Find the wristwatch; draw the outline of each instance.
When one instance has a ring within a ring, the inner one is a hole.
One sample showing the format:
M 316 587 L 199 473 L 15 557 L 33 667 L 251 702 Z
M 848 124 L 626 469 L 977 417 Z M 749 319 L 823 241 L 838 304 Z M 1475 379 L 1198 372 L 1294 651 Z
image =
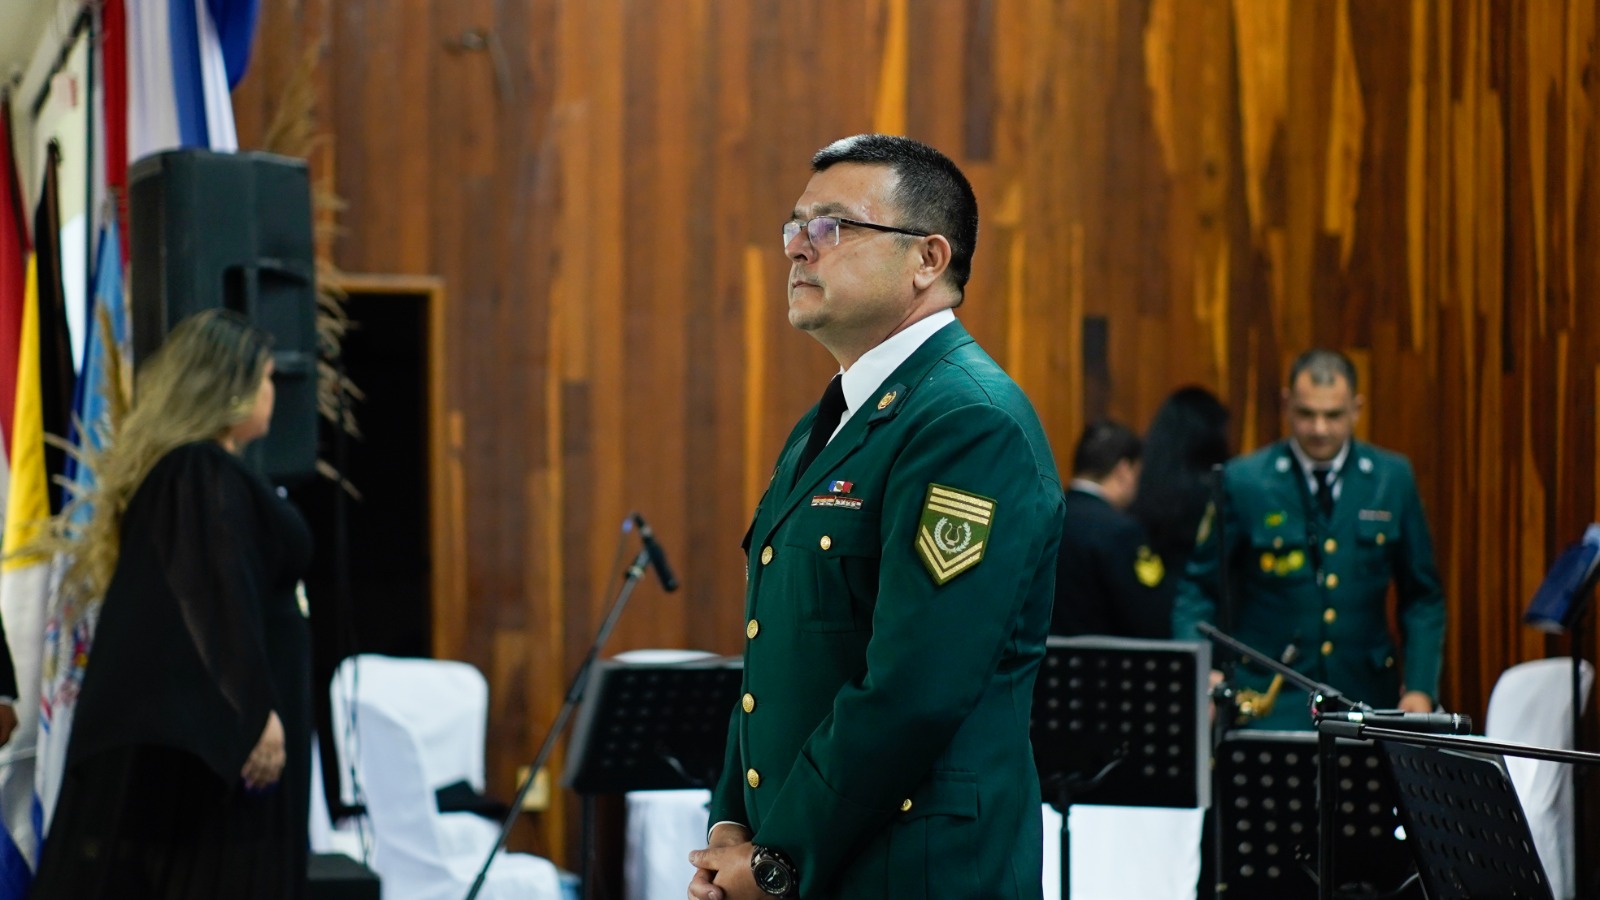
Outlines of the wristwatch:
M 752 852 L 751 865 L 754 879 L 758 887 L 768 895 L 776 897 L 793 898 L 798 896 L 798 877 L 793 864 L 785 854 L 774 848 L 755 845 Z

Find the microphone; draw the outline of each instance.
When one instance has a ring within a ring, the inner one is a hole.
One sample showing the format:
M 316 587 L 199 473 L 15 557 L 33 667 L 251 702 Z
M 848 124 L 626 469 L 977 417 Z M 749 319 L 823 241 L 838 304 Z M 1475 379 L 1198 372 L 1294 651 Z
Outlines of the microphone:
M 1318 721 L 1356 726 L 1355 731 L 1359 732 L 1361 727 L 1372 727 L 1432 734 L 1466 735 L 1471 733 L 1472 725 L 1470 716 L 1453 713 L 1416 713 L 1396 711 L 1378 711 L 1370 712 L 1319 713 Z M 1346 729 L 1340 727 L 1339 732 L 1344 735 Z
M 674 592 L 680 585 L 671 570 L 664 551 L 656 540 L 653 531 L 639 513 L 635 512 L 631 517 L 640 534 L 645 550 L 649 557 L 652 568 L 656 571 L 663 590 L 667 592 Z

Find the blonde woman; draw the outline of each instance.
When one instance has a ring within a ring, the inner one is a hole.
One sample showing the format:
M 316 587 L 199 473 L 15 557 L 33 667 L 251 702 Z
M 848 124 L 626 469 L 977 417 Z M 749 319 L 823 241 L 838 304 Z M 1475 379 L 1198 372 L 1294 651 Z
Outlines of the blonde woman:
M 245 445 L 266 433 L 274 402 L 269 336 L 232 313 L 212 309 L 181 322 L 139 372 L 134 406 L 99 465 L 90 522 L 80 533 L 67 532 L 62 518 L 53 533 L 73 557 L 62 588 L 79 598 L 105 597 L 69 743 L 67 770 L 32 895 L 37 898 L 295 898 L 304 896 L 309 749 L 309 634 L 294 589 L 311 556 L 310 534 L 302 518 L 237 456 Z

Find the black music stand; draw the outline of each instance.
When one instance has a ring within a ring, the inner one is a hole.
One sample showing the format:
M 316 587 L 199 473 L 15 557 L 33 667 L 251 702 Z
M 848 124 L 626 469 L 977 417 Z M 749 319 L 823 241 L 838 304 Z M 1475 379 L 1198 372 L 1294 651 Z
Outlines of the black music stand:
M 719 776 L 724 760 L 729 716 L 739 696 L 743 665 L 739 657 L 709 657 L 674 663 L 635 663 L 610 659 L 597 662 L 569 744 L 564 784 L 580 794 L 623 793 L 634 790 L 661 790 L 711 787 Z
M 1428 898 L 1435 900 L 1465 900 L 1476 897 L 1507 898 L 1511 900 L 1553 900 L 1552 891 L 1503 759 L 1500 755 L 1422 747 L 1396 741 L 1380 741 L 1399 792 L 1399 809 Z
M 594 855 L 594 796 L 639 790 L 708 789 L 714 785 L 723 767 L 730 715 L 739 697 L 743 661 L 737 657 L 709 657 L 673 663 L 640 663 L 604 659 L 595 665 L 571 735 L 563 784 L 582 796 L 582 850 L 585 896 L 592 896 L 590 864 Z
M 1524 623 L 1548 634 L 1566 634 L 1570 635 L 1572 735 L 1572 747 L 1580 751 L 1584 747 L 1582 723 L 1585 707 L 1581 679 L 1585 650 L 1586 619 L 1600 576 L 1600 522 L 1589 526 L 1580 540 L 1566 548 L 1552 565 L 1524 613 Z M 1573 844 L 1573 877 L 1578 885 L 1588 884 L 1590 877 L 1583 870 L 1580 857 L 1587 845 L 1588 817 L 1583 799 L 1585 770 L 1572 766 L 1569 774 L 1574 799 Z
M 1317 855 L 1320 834 L 1318 792 L 1321 753 L 1316 732 L 1236 730 L 1223 737 L 1215 753 L 1216 806 L 1219 828 L 1218 893 L 1232 900 L 1290 900 L 1318 896 Z M 1335 834 L 1340 859 L 1360 860 L 1359 881 L 1346 877 L 1346 884 L 1333 886 L 1334 895 L 1420 897 L 1418 890 L 1390 894 L 1412 875 L 1411 851 L 1396 833 L 1401 823 L 1395 812 L 1397 794 L 1378 749 L 1371 742 L 1341 739 L 1334 745 L 1341 800 Z
M 1061 898 L 1070 897 L 1070 807 L 1075 804 L 1184 808 L 1204 808 L 1210 804 L 1209 749 L 1207 689 L 1211 647 L 1204 643 L 1096 637 L 1051 637 L 1035 686 L 1031 738 L 1044 797 L 1061 813 Z

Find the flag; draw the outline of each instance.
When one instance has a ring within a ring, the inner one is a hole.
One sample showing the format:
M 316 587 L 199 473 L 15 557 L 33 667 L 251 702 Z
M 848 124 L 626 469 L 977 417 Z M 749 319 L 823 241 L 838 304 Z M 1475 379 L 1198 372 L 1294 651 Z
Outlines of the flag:
M 61 254 L 62 246 L 59 206 L 59 172 L 60 148 L 53 140 L 47 147 L 44 179 L 35 218 L 34 236 L 38 317 L 33 338 L 37 341 L 38 367 L 34 376 L 39 382 L 39 412 L 44 433 L 64 439 L 70 434 L 76 374 L 66 310 L 66 290 L 63 282 Z M 67 455 L 59 446 L 45 446 L 44 451 L 46 483 L 51 513 L 59 512 L 63 504 L 63 492 L 56 485 L 56 479 L 64 473 Z M 21 368 L 18 368 L 18 397 L 23 388 Z
M 46 428 L 65 436 L 69 426 L 74 378 L 60 275 L 57 164 L 60 150 L 53 143 L 48 147 L 41 199 L 35 217 L 35 248 L 27 267 L 20 331 L 15 361 L 0 359 L 0 368 L 15 372 L 9 483 L 0 559 L 0 621 L 4 624 L 17 684 L 17 712 L 18 724 L 9 742 L 10 762 L 0 769 L 0 815 L 6 835 L 0 843 L 0 898 L 25 897 L 39 849 L 39 831 L 34 819 L 35 752 L 38 732 L 38 707 L 32 700 L 39 696 L 44 617 L 50 591 L 51 559 L 14 555 L 32 541 L 51 514 L 50 477 L 60 474 L 66 455 L 45 445 Z
M 98 10 L 101 19 L 99 49 L 101 64 L 94 69 L 100 83 L 99 95 L 104 149 L 101 155 L 104 166 L 104 180 L 115 211 L 109 216 L 117 223 L 119 232 L 124 234 L 128 220 L 127 192 L 128 172 L 128 71 L 126 11 L 123 0 L 101 0 Z M 127 242 L 122 242 L 122 265 L 128 265 Z
M 3 559 L 0 563 L 0 609 L 17 678 L 19 699 L 38 696 L 44 602 L 51 568 L 48 559 L 9 556 L 32 539 L 37 528 L 50 514 L 46 474 L 39 369 L 39 309 L 36 259 L 29 259 L 17 369 L 11 448 L 10 481 L 3 535 Z M 30 702 L 16 704 L 18 724 L 7 747 L 12 760 L 0 769 L 0 814 L 5 832 L 0 838 L 0 897 L 25 898 L 37 857 L 38 841 L 33 820 L 33 751 L 37 736 L 37 706 Z
M 10 140 L 10 105 L 8 96 L 0 101 L 0 146 L 5 152 L 0 180 L 0 429 L 3 433 L 6 460 L 12 459 L 11 445 L 14 434 L 12 415 L 15 403 L 16 369 L 24 309 L 31 294 L 26 225 L 22 213 L 23 203 Z M 19 816 L 29 809 L 16 788 L 21 782 L 12 772 L 21 762 L 0 765 L 0 878 L 0 897 L 23 897 L 31 880 L 31 869 L 24 851 L 31 850 L 31 816 L 23 821 Z M 0 761 L 26 755 L 29 749 L 20 723 L 9 744 L 0 751 Z M 4 620 L 9 627 L 6 643 L 22 651 L 29 645 L 27 623 Z M 9 466 L 0 466 L 0 485 L 6 485 Z M 31 703 L 17 703 L 18 719 Z M 10 613 L 0 601 L 0 617 Z M 31 697 L 19 687 L 17 698 Z M 0 500 L 0 510 L 7 504 Z
M 9 461 L 14 407 L 17 347 L 20 334 L 25 293 L 26 261 L 30 245 L 23 211 L 24 205 L 10 132 L 11 112 L 10 97 L 7 93 L 0 101 L 0 146 L 4 151 L 4 172 L 0 174 L 0 432 L 3 436 L 5 458 Z M 0 466 L 0 499 L 4 496 L 5 474 L 9 466 Z
M 130 161 L 155 152 L 182 147 L 201 147 L 224 151 L 237 150 L 237 138 L 229 92 L 246 68 L 258 13 L 258 0 L 124 0 L 127 64 L 127 154 Z
M 40 836 L 47 836 L 65 767 L 67 745 L 76 701 L 87 663 L 100 598 L 65 597 L 57 590 L 52 596 L 44 628 L 37 752 L 35 759 L 35 804 Z M 82 451 L 103 451 L 108 429 L 126 407 L 128 376 L 125 365 L 128 336 L 119 235 L 114 221 L 102 228 L 96 256 L 94 287 L 84 359 L 84 369 L 78 383 L 74 420 L 78 427 L 71 442 Z M 75 497 L 85 496 L 93 487 L 93 471 L 69 457 L 67 477 Z M 91 509 L 81 504 L 73 509 L 73 522 L 79 529 L 87 525 Z

